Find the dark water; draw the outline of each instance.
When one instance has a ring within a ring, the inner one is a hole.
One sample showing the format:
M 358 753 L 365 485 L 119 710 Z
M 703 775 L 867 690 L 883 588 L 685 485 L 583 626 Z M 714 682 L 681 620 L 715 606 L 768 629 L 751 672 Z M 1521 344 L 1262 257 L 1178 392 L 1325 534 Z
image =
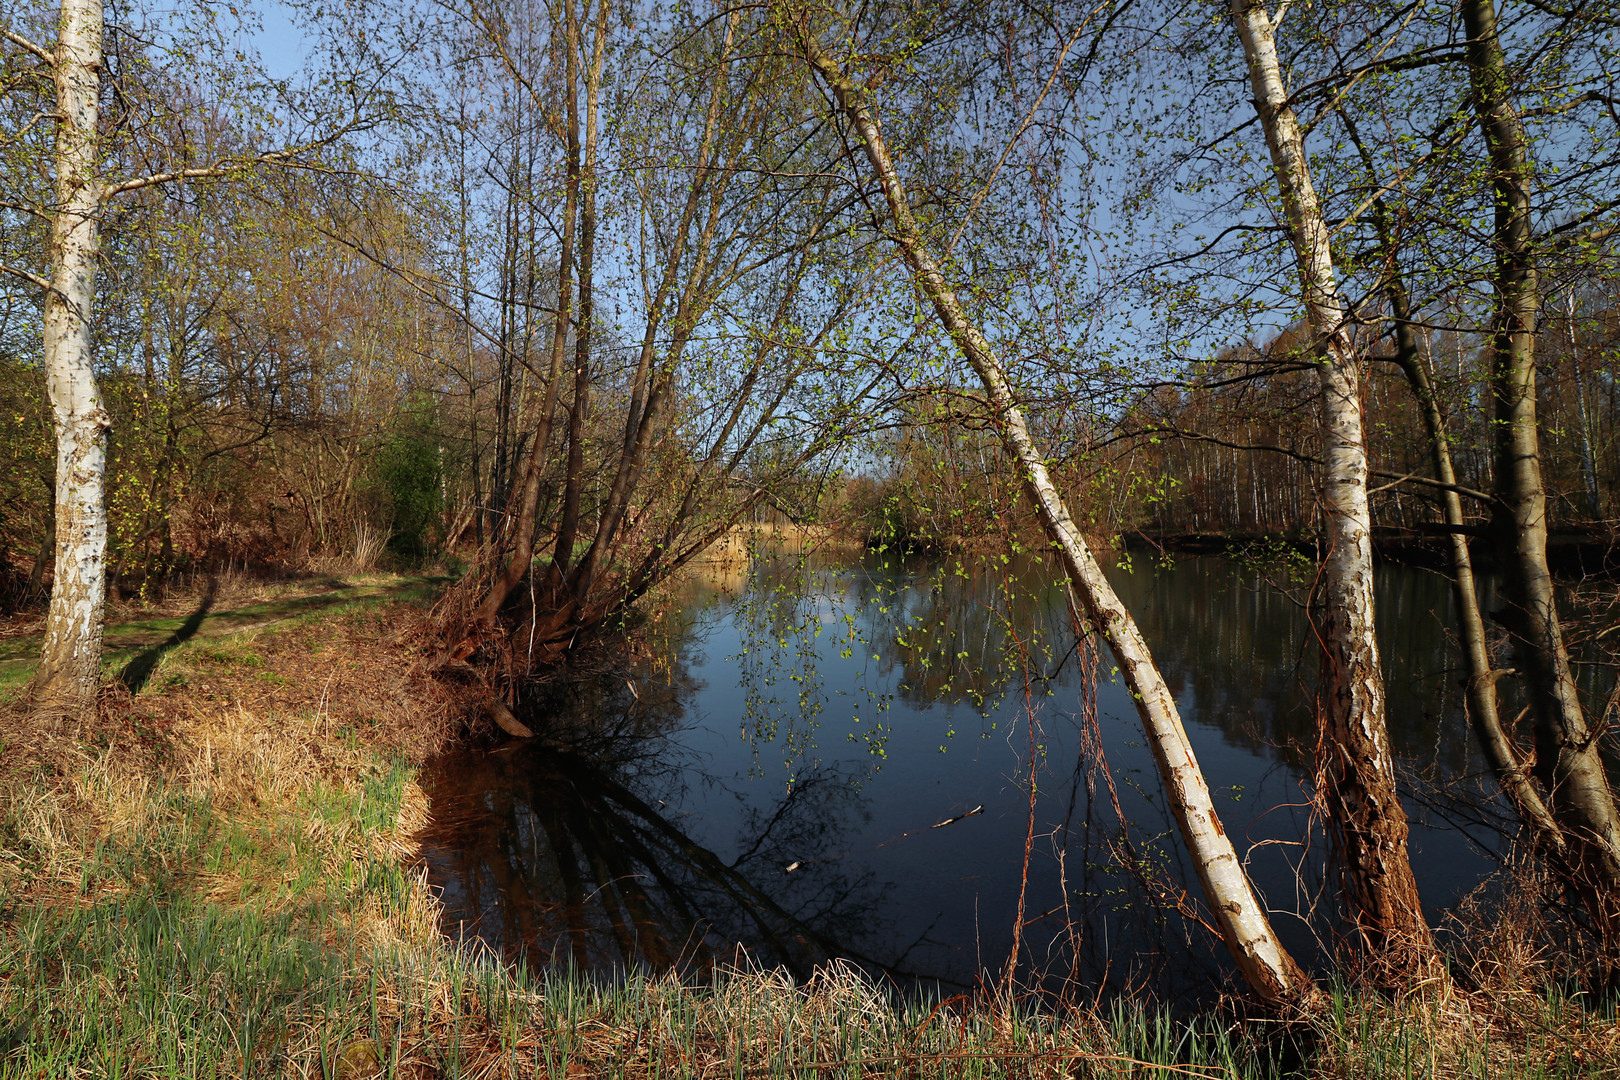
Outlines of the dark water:
M 969 986 L 1006 965 L 1023 891 L 1020 977 L 1106 990 L 1147 987 L 1170 997 L 1204 994 L 1227 979 L 1225 958 L 1196 920 L 1196 882 L 1166 810 L 1134 711 L 1107 661 L 1076 642 L 1062 589 L 1039 564 L 993 557 L 978 563 L 786 558 L 690 581 L 654 625 L 656 649 L 633 671 L 576 682 L 533 706 L 529 719 L 549 741 L 442 758 L 426 777 L 438 822 L 427 859 L 451 928 L 513 956 L 610 972 L 631 963 L 694 969 L 747 956 L 803 972 L 830 955 L 851 956 L 900 980 Z M 1324 876 L 1325 840 L 1308 804 L 1314 659 L 1301 589 L 1278 588 L 1239 564 L 1205 557 L 1155 565 L 1140 558 L 1113 580 L 1144 630 L 1173 689 L 1224 820 L 1291 949 L 1321 965 L 1332 955 L 1334 901 Z M 1413 863 L 1433 923 L 1495 872 L 1504 842 L 1461 707 L 1445 580 L 1421 570 L 1382 567 L 1376 594 L 1393 741 L 1410 798 Z

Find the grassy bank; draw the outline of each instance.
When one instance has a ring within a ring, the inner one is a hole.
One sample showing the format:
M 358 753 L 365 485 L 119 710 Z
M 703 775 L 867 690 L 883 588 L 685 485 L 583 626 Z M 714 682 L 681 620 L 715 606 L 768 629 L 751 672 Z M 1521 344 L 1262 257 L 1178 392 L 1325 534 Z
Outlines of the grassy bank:
M 373 573 L 326 576 L 267 584 L 244 575 L 224 575 L 199 592 L 175 595 L 162 601 L 142 605 L 110 604 L 104 636 L 103 668 L 108 677 L 139 687 L 166 652 L 193 639 L 238 635 L 290 620 L 340 612 L 349 607 L 431 596 L 447 578 Z M 38 661 L 44 618 L 42 611 L 0 620 L 0 701 L 10 697 L 32 677 Z
M 415 862 L 416 837 L 432 810 L 415 779 L 417 765 L 463 730 L 461 706 L 393 637 L 424 602 L 387 593 L 338 602 L 261 627 L 180 642 L 161 654 L 141 695 L 109 695 L 98 719 L 74 731 L 40 731 L 13 714 L 0 735 L 0 1076 L 37 1077 L 746 1077 L 1261 1076 L 1297 1070 L 1320 1076 L 1560 1076 L 1610 1072 L 1616 1061 L 1614 1024 L 1555 994 L 1524 990 L 1477 1009 L 1465 1001 L 1395 1004 L 1341 995 L 1331 1016 L 1292 1031 L 1210 1017 L 1174 1019 L 1130 1004 L 1054 1015 L 1017 1003 L 897 1004 L 858 971 L 834 966 L 801 986 L 772 971 L 727 972 L 698 987 L 667 978 L 635 978 L 612 986 L 504 965 L 441 936 L 436 902 Z

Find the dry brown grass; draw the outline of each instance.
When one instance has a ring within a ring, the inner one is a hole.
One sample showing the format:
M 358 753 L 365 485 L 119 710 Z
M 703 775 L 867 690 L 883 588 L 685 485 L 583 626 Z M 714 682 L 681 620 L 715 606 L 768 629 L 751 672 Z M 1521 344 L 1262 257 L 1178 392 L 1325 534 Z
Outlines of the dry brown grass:
M 290 918 L 292 931 L 344 960 L 326 985 L 289 1005 L 262 1048 L 276 1075 L 309 1076 L 648 1078 L 936 1076 L 940 1077 L 1251 1076 L 1244 1041 L 1256 1031 L 1211 1018 L 1200 1028 L 1143 1011 L 1040 1014 L 995 1001 L 904 1008 L 853 966 L 831 964 L 802 986 L 774 970 L 723 971 L 697 988 L 670 976 L 605 986 L 561 975 L 532 978 L 445 941 L 438 905 L 414 861 L 430 809 L 426 793 L 402 772 L 392 788 L 387 762 L 420 762 L 464 734 L 468 709 L 401 639 L 422 611 L 396 603 L 189 644 L 174 651 L 141 695 L 109 691 L 94 718 L 51 729 L 12 711 L 0 727 L 7 746 L 0 774 L 0 896 L 13 907 L 56 916 L 166 888 L 162 903 Z M 1528 878 L 1494 907 L 1479 901 L 1457 914 L 1474 951 L 1457 957 L 1468 975 L 1445 992 L 1396 1000 L 1350 993 L 1316 1027 L 1309 1076 L 1610 1076 L 1620 1072 L 1620 1029 L 1610 1016 L 1553 990 L 1560 976 L 1544 899 Z M 121 975 L 110 961 L 74 986 L 67 966 L 50 992 L 93 1003 Z M 368 819 L 367 800 L 389 791 L 385 821 Z M 39 1075 L 90 1075 L 65 1057 Z M 0 918 L 0 974 L 4 974 L 7 927 Z M 0 1020 L 14 989 L 0 981 Z M 385 888 L 372 882 L 378 867 L 393 876 Z M 225 1070 L 250 1071 L 226 1053 Z M 138 1044 L 145 1034 L 108 1035 Z M 176 997 L 202 992 L 181 984 Z
M 103 692 L 93 715 L 50 715 L 17 703 L 0 711 L 0 813 L 26 831 L 26 848 L 43 857 L 30 875 L 36 886 L 75 879 L 77 865 L 100 842 L 149 826 L 155 787 L 172 787 L 209 800 L 220 813 L 243 818 L 287 809 L 313 780 L 348 785 L 380 757 L 418 764 L 469 733 L 470 710 L 409 649 L 393 640 L 397 628 L 420 616 L 413 604 L 354 609 L 326 620 L 298 619 L 276 628 L 181 645 L 159 665 L 148 691 L 137 696 L 115 683 Z M 426 796 L 417 789 L 409 796 L 403 836 L 427 819 Z M 390 838 L 393 858 L 409 854 L 409 843 Z M 18 861 L 0 861 L 0 874 Z
M 831 527 L 819 525 L 798 525 L 790 523 L 742 523 L 734 526 L 719 540 L 704 551 L 696 561 L 699 565 L 745 563 L 754 555 L 792 554 L 857 549 L 861 546 L 842 537 Z

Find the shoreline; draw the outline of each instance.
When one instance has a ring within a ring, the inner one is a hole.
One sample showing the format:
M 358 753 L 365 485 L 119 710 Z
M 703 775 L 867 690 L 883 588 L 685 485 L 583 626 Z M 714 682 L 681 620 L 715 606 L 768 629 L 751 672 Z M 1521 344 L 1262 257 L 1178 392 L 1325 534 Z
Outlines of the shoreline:
M 1554 990 L 1497 995 L 1489 1031 L 1474 1027 L 1485 1003 L 1396 1002 L 1340 991 L 1336 1013 L 1282 1028 L 1233 1007 L 1175 1016 L 1139 999 L 1089 1004 L 1082 997 L 1056 1010 L 1029 994 L 986 993 L 945 1003 L 903 1001 L 845 963 L 827 965 L 804 984 L 762 968 L 725 970 L 698 984 L 645 972 L 607 983 L 563 970 L 530 971 L 446 938 L 440 906 L 419 860 L 419 838 L 435 810 L 417 779 L 423 763 L 446 748 L 482 738 L 455 692 L 429 678 L 404 633 L 432 598 L 360 598 L 275 623 L 184 641 L 162 655 L 143 693 L 107 692 L 98 716 L 75 730 L 42 731 L 8 712 L 0 758 L 0 1076 L 190 1075 L 383 1077 L 502 1076 L 677 1078 L 871 1076 L 1134 1076 L 1162 1070 L 1193 1076 L 1362 1076 L 1406 1063 L 1421 1075 L 1580 1075 L 1583 1063 L 1620 1062 L 1620 1027 Z
M 1248 548 L 1276 547 L 1317 558 L 1322 543 L 1318 538 L 1248 532 L 1140 531 L 1121 534 L 1118 542 L 1131 551 L 1167 551 L 1189 554 L 1226 555 Z M 1590 533 L 1561 532 L 1548 537 L 1548 566 L 1562 576 L 1620 577 L 1620 538 Z M 1376 528 L 1372 531 L 1374 557 L 1383 561 L 1443 570 L 1449 562 L 1443 533 Z M 1489 544 L 1477 536 L 1469 546 L 1477 571 L 1494 572 L 1494 561 Z

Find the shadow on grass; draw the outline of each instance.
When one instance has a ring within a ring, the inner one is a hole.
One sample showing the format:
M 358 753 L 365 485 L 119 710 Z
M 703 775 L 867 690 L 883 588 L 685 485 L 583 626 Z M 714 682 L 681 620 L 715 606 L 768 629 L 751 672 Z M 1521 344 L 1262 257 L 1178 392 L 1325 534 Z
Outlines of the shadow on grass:
M 123 668 L 118 677 L 131 693 L 138 693 L 143 689 L 164 654 L 188 640 L 198 632 L 213 605 L 218 590 L 218 578 L 211 578 L 197 609 L 167 638 L 137 655 Z

